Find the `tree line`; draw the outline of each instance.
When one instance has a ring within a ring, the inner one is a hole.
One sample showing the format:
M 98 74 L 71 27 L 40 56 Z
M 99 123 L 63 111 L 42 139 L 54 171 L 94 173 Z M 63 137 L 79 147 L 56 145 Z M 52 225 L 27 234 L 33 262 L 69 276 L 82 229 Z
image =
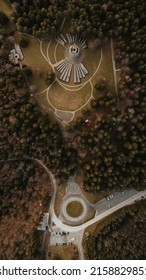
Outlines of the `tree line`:
M 108 218 L 108 220 L 102 223 L 102 226 L 98 225 L 94 232 L 89 234 L 89 236 L 86 242 L 86 255 L 87 259 L 97 260 L 98 259 L 103 260 L 107 259 L 116 260 L 114 259 L 121 260 L 128 260 L 126 259 L 135 260 L 139 260 L 146 259 L 146 253 L 145 249 L 146 245 L 145 237 L 146 223 L 146 219 L 145 210 L 146 202 L 141 202 L 143 203 L 138 203 L 131 207 L 124 209 L 114 217 Z
M 146 169 L 145 153 L 146 151 L 146 99 L 145 95 L 146 89 L 146 38 L 145 3 L 143 0 L 140 6 L 139 1 L 134 1 L 134 5 L 130 5 L 129 1 L 124 2 L 118 1 L 113 6 L 111 1 L 107 1 L 107 17 L 109 9 L 111 16 L 111 25 L 115 19 L 120 19 L 122 15 L 128 13 L 127 17 L 120 21 L 121 32 L 117 34 L 114 43 L 116 68 L 120 68 L 120 75 L 118 83 L 118 93 L 119 103 L 116 96 L 109 92 L 105 82 L 100 80 L 95 86 L 96 96 L 91 102 L 91 112 L 88 111 L 85 117 L 88 118 L 89 123 L 85 123 L 84 119 L 78 119 L 71 128 L 78 130 L 77 136 L 73 139 L 73 144 L 79 151 L 80 165 L 84 175 L 84 186 L 87 191 L 96 191 L 102 189 L 107 189 L 123 187 L 129 187 L 133 186 L 140 189 L 145 187 L 146 179 L 145 173 Z M 114 31 L 118 26 L 113 24 L 113 33 L 115 37 Z M 125 30 L 125 20 L 129 28 Z M 109 35 L 110 29 L 108 29 L 105 36 Z M 132 20 L 134 24 L 131 24 Z
M 23 73 L 23 68 L 15 67 L 11 65 L 8 61 L 1 60 L 0 64 L 1 68 L 1 83 L 2 89 L 0 93 L 0 118 L 1 122 L 0 133 L 0 139 L 1 147 L 0 145 L 1 158 L 4 159 L 16 157 L 21 158 L 31 157 L 43 160 L 46 165 L 58 175 L 60 179 L 64 179 L 74 172 L 77 162 L 77 152 L 70 144 L 63 140 L 62 132 L 58 123 L 46 114 L 43 114 L 38 107 L 34 97 L 31 96 L 31 92 L 28 87 Z
M 45 173 L 43 169 L 34 162 L 29 160 L 22 161 L 18 160 L 19 161 L 5 161 L 0 163 L 0 215 L 1 219 L 0 236 L 0 259 L 4 259 L 8 260 L 13 259 L 42 259 L 42 233 L 38 232 L 37 228 L 44 212 L 47 212 L 49 208 L 49 200 L 46 206 L 46 198 L 51 196 L 52 189 L 51 188 L 51 183 L 48 179 L 48 174 Z

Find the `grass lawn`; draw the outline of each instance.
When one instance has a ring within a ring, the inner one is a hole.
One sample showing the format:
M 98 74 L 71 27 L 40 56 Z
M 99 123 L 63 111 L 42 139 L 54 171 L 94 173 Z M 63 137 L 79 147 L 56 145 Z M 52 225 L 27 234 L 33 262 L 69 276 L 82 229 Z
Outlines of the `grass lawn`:
M 14 37 L 16 37 L 16 40 L 19 44 L 20 39 L 23 38 L 29 41 L 29 43 L 28 47 L 24 48 L 22 48 L 22 50 L 24 57 L 23 64 L 25 64 L 31 67 L 33 72 L 33 76 L 30 80 L 31 85 L 32 84 L 35 84 L 37 87 L 37 91 L 39 92 L 43 90 L 48 87 L 45 81 L 45 76 L 48 71 L 52 69 L 48 62 L 47 62 L 43 56 L 40 51 L 40 44 L 38 40 L 29 36 L 22 34 L 18 34 Z M 40 69 L 40 73 L 39 75 L 37 69 Z
M 62 200 L 65 195 L 66 185 L 61 185 L 59 186 L 58 186 L 56 195 L 54 208 L 55 212 L 55 213 L 58 217 L 60 214 L 60 206 L 62 202 Z
M 12 7 L 9 1 L 7 0 L 0 0 L 0 11 L 4 12 L 7 16 L 8 16 L 9 20 L 11 19 L 11 14 L 13 10 L 12 11 Z M 10 21 L 7 25 L 3 27 L 5 28 L 3 29 L 5 29 L 10 32 L 10 31 L 15 30 L 15 24 Z
M 55 63 L 60 61 L 61 60 L 65 58 L 64 51 L 65 53 L 65 46 L 64 48 L 61 44 L 57 43 L 56 48 L 56 52 L 54 47 L 54 51 Z
M 41 106 L 41 107 L 44 111 L 48 111 L 49 113 L 49 110 L 54 111 L 55 111 L 53 107 L 49 104 L 47 97 L 47 90 L 37 95 L 37 99 Z
M 52 40 L 50 44 L 48 52 L 51 63 L 54 64 L 56 63 L 54 53 L 55 48 L 57 44 L 58 43 L 54 40 Z
M 50 249 L 52 256 L 51 260 L 52 259 L 57 260 L 78 260 L 79 256 L 78 255 L 78 250 L 76 245 L 66 245 L 62 246 L 51 246 Z
M 8 17 L 10 17 L 10 13 L 12 12 L 12 7 L 9 1 L 5 0 L 0 0 L 0 11 L 1 11 L 5 12 Z
M 101 51 L 99 47 L 97 50 L 93 51 L 89 49 L 85 49 L 85 56 L 83 62 L 84 65 L 87 69 L 89 71 L 89 75 L 86 76 L 83 80 L 83 81 L 87 80 L 93 76 L 96 71 L 98 66 L 100 62 L 101 56 Z
M 69 203 L 68 204 L 66 208 L 67 214 L 72 217 L 77 217 L 81 215 L 83 211 L 83 207 L 81 203 L 77 201 L 73 201 Z
M 42 50 L 45 56 L 47 57 L 47 48 L 50 41 L 48 40 L 43 40 L 42 43 Z
M 42 43 L 42 50 L 45 56 L 51 60 L 49 61 L 53 64 L 55 64 L 54 52 L 55 48 L 55 47 L 57 43 L 55 40 L 43 40 Z
M 112 93 L 115 94 L 114 77 L 113 72 L 113 68 L 111 52 L 111 48 L 110 41 L 109 41 L 102 46 L 102 60 L 100 65 L 99 64 L 101 56 L 101 52 L 100 48 L 94 51 L 87 49 L 83 50 L 84 55 L 83 63 L 90 73 L 80 82 L 82 83 L 91 78 L 92 78 L 92 83 L 94 84 L 96 80 L 96 77 L 100 76 L 100 75 L 106 78 L 107 86 Z M 78 90 L 75 90 L 79 88 L 75 86 L 74 91 L 69 91 L 69 86 L 74 85 L 73 80 L 73 70 L 72 72 L 70 83 L 65 84 L 65 89 L 58 84 L 57 82 L 53 84 L 49 91 L 48 96 L 51 104 L 59 110 L 63 110 L 70 111 L 77 110 L 81 107 L 86 103 L 90 96 L 91 91 L 91 87 L 89 83 L 82 88 Z M 49 50 L 49 55 L 52 63 L 55 63 L 54 54 L 55 46 L 56 48 L 56 60 L 59 61 L 64 58 L 64 53 L 65 49 L 62 45 L 58 44 L 53 40 L 50 45 Z M 56 69 L 56 74 L 59 79 L 60 73 Z M 99 68 L 96 74 L 95 73 L 98 67 L 99 66 Z M 98 93 L 96 91 L 96 96 Z
M 102 49 L 103 55 L 101 64 L 98 72 L 97 75 L 105 77 L 106 79 L 107 86 L 111 92 L 111 93 L 115 94 L 115 86 L 114 81 L 113 66 L 112 62 L 111 47 L 110 41 L 109 40 L 106 44 L 105 42 L 103 46 L 102 44 Z M 93 78 L 93 82 L 94 84 L 94 80 Z M 96 76 L 95 77 L 96 79 Z
M 73 121 L 71 120 L 75 117 L 74 116 L 72 112 L 66 112 L 58 110 L 56 110 L 56 114 L 59 118 L 65 120 L 63 121 L 68 122 Z
M 61 110 L 67 110 L 72 111 L 76 110 L 82 106 L 87 102 L 90 97 L 91 91 L 91 87 L 90 83 L 88 83 L 81 89 L 77 91 L 69 91 L 60 86 L 58 82 L 55 82 L 50 89 L 48 93 L 48 96 L 51 103 L 54 106 L 58 109 Z
M 80 121 L 80 119 L 84 120 L 85 122 L 89 117 L 90 113 L 92 109 L 90 105 L 90 100 L 82 109 L 75 112 L 73 123 L 74 121 L 74 123 Z M 89 112 L 89 116 L 88 113 L 86 113 L 86 111 Z
M 73 68 L 72 71 L 70 83 L 66 84 L 64 82 L 65 88 L 60 85 L 57 81 L 53 83 L 49 90 L 48 95 L 49 101 L 57 110 L 74 111 L 78 110 L 87 103 L 90 98 L 91 94 L 91 84 L 89 83 L 82 87 L 79 85 L 75 85 L 78 87 L 68 87 L 71 86 L 75 86 L 73 79 Z M 102 46 L 102 60 L 100 65 L 99 65 L 101 57 L 101 49 L 99 48 L 95 51 L 88 49 L 83 49 L 83 62 L 84 66 L 88 69 L 89 73 L 86 77 L 81 80 L 81 84 L 91 79 L 93 86 L 96 80 L 96 77 L 100 76 L 100 75 L 106 78 L 107 86 L 112 93 L 115 94 L 115 89 L 114 80 L 112 59 L 111 54 L 111 49 L 110 40 Z M 22 49 L 24 56 L 23 64 L 26 64 L 32 68 L 33 75 L 30 79 L 30 84 L 35 84 L 37 87 L 37 91 L 38 93 L 44 90 L 48 87 L 45 81 L 45 77 L 48 70 L 52 70 L 51 66 L 44 57 L 41 53 L 40 48 L 40 44 L 39 40 L 23 34 L 16 34 L 16 40 L 19 44 L 20 39 L 23 38 L 27 39 L 29 43 L 28 47 Z M 47 50 L 52 64 L 58 61 L 65 58 L 64 54 L 65 48 L 54 40 L 50 41 L 50 45 L 48 51 L 47 48 L 50 40 L 44 40 L 42 44 L 42 49 L 45 56 L 47 56 Z M 41 103 L 43 104 L 44 108 L 52 108 L 48 101 L 47 92 L 37 96 Z M 56 74 L 59 79 L 60 73 L 56 70 Z M 55 49 L 56 51 L 56 61 L 55 58 Z M 98 92 L 95 93 L 98 95 Z M 98 66 L 99 68 L 97 72 Z

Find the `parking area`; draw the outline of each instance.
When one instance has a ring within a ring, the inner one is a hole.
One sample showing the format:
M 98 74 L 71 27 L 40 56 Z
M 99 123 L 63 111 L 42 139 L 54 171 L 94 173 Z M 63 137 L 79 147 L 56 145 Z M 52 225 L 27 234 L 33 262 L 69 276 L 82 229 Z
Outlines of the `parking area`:
M 134 189 L 128 189 L 130 190 L 125 190 L 121 192 L 116 192 L 109 195 L 108 196 L 97 203 L 96 204 L 96 208 L 95 206 L 96 211 L 96 215 L 98 215 L 111 208 L 117 205 L 130 197 L 135 195 L 139 192 Z
M 76 243 L 75 240 L 76 238 L 75 233 L 62 231 L 56 230 L 55 230 L 51 232 L 50 241 L 50 245 L 60 246 L 61 245 L 71 245 Z

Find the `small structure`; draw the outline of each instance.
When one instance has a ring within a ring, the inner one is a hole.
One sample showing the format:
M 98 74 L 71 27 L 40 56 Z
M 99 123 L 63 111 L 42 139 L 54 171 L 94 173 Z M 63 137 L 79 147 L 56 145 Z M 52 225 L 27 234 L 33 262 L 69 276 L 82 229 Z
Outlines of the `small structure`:
M 79 57 L 80 53 L 80 49 L 78 45 L 76 44 L 74 44 L 70 46 L 69 51 L 70 56 L 74 59 L 78 57 Z
M 9 60 L 12 64 L 17 65 L 18 65 L 20 60 L 23 60 L 23 55 L 21 50 L 18 44 L 14 44 L 14 49 L 11 50 L 9 54 Z
M 48 230 L 49 215 L 49 213 L 44 213 L 43 219 L 42 220 L 37 228 L 37 229 L 41 231 L 45 231 Z
M 19 58 L 20 58 L 18 53 L 17 53 L 15 49 L 12 49 L 9 54 L 9 61 L 13 64 L 15 65 L 19 64 Z
M 14 45 L 16 53 L 19 55 L 19 59 L 22 60 L 24 59 L 24 57 L 20 47 L 18 43 L 17 45 L 16 42 Z

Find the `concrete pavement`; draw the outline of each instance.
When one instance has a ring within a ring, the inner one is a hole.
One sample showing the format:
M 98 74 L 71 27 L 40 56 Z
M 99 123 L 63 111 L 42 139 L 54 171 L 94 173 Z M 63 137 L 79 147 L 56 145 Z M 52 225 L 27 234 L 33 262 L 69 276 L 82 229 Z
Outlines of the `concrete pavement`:
M 142 191 L 139 192 L 134 189 L 125 190 L 124 195 L 120 195 L 116 192 L 112 195 L 115 195 L 109 200 L 106 199 L 108 198 L 103 199 L 94 205 L 94 208 L 96 212 L 94 218 L 93 218 L 86 222 L 82 224 L 77 226 L 67 225 L 62 222 L 56 215 L 54 209 L 54 205 L 56 196 L 57 188 L 57 183 L 55 177 L 48 169 L 43 163 L 42 161 L 37 159 L 32 158 L 28 158 L 22 159 L 13 158 L 11 159 L 5 160 L 1 160 L 0 162 L 9 161 L 17 161 L 28 160 L 33 160 L 39 163 L 46 171 L 49 175 L 51 180 L 53 191 L 49 209 L 50 217 L 50 228 L 53 229 L 52 225 L 54 222 L 56 230 L 61 231 L 68 232 L 69 234 L 73 233 L 74 237 L 71 238 L 72 242 L 78 246 L 80 258 L 83 259 L 82 241 L 83 233 L 84 235 L 84 230 L 89 226 L 99 221 L 107 216 L 124 207 L 134 203 L 139 200 L 146 198 L 146 190 Z M 50 237 L 50 242 L 52 242 L 51 239 Z M 109 207 L 110 204 L 110 209 Z M 61 238 L 60 241 L 61 243 Z

